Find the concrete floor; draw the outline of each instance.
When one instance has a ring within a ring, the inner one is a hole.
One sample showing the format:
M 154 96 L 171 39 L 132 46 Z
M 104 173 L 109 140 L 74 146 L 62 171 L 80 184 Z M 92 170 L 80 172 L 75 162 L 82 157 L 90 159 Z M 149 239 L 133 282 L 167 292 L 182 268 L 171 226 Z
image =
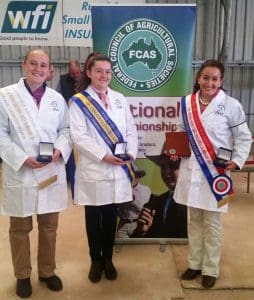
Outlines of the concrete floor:
M 34 222 L 34 229 L 31 235 L 31 248 L 33 263 L 33 272 L 32 276 L 33 294 L 31 299 L 42 300 L 46 299 L 87 300 L 102 299 L 109 300 L 168 300 L 175 299 L 198 300 L 250 300 L 254 299 L 254 290 L 247 289 L 217 290 L 208 290 L 182 289 L 170 248 L 167 244 L 165 252 L 160 252 L 160 245 L 123 245 L 120 253 L 115 253 L 114 260 L 119 272 L 119 276 L 118 280 L 111 282 L 103 278 L 101 282 L 96 284 L 91 284 L 87 278 L 90 263 L 86 238 L 84 233 L 83 208 L 74 206 L 70 203 L 70 208 L 61 214 L 59 228 L 57 244 L 57 268 L 56 272 L 63 280 L 64 290 L 60 292 L 52 292 L 46 289 L 44 285 L 38 281 L 36 273 L 36 222 Z M 0 300 L 9 300 L 20 299 L 15 294 L 15 279 L 12 272 L 12 268 L 8 237 L 8 225 L 9 221 L 8 217 L 0 216 L 0 232 L 2 239 L 0 246 L 0 255 L 1 259 L 0 270 Z M 242 189 L 246 189 L 246 174 L 240 173 L 234 175 L 234 181 L 238 184 L 240 184 Z

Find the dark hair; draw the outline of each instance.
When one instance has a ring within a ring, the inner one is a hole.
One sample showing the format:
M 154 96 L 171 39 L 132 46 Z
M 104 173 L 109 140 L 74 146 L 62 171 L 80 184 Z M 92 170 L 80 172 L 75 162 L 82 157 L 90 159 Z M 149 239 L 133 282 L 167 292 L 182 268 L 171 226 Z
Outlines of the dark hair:
M 95 62 L 100 61 L 106 61 L 110 63 L 111 66 L 111 61 L 109 57 L 107 56 L 102 55 L 98 52 L 92 52 L 94 53 L 90 53 L 85 62 L 84 65 L 83 77 L 82 78 L 79 85 L 79 91 L 81 91 L 85 89 L 90 85 L 91 81 L 91 79 L 87 76 L 86 72 L 87 70 L 91 70 L 92 68 L 95 64 Z
M 88 82 L 87 84 L 87 78 L 85 76 L 88 64 L 89 64 L 91 59 L 96 56 L 98 56 L 101 54 L 98 52 L 91 52 L 87 57 L 84 63 L 83 71 L 82 72 L 82 76 L 78 86 L 78 91 L 81 91 L 85 89 L 89 84 Z
M 93 58 L 102 55 L 98 52 L 93 52 L 88 55 L 86 61 L 85 59 L 83 73 L 85 73 L 88 68 L 88 66 L 90 63 L 90 62 Z
M 199 78 L 201 75 L 201 74 L 206 67 L 214 67 L 219 69 L 221 74 L 221 79 L 223 79 L 224 75 L 225 68 L 223 64 L 219 61 L 214 59 L 208 59 L 210 60 L 206 60 L 201 66 L 196 76 L 196 80 L 193 86 L 193 93 L 196 93 L 200 88 L 200 86 L 198 82 Z

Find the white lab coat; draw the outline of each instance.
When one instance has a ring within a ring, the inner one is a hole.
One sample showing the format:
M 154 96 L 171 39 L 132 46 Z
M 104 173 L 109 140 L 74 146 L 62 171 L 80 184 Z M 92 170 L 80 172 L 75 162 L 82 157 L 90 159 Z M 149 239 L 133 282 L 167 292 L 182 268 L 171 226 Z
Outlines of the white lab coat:
M 198 100 L 198 94 L 196 99 L 199 110 L 200 117 L 203 125 L 214 147 L 216 154 L 219 147 L 223 147 L 233 150 L 232 156 L 232 160 L 237 164 L 239 168 L 242 168 L 248 156 L 252 140 L 251 134 L 245 121 L 245 114 L 239 101 L 228 96 L 221 90 L 218 94 L 207 107 L 201 115 Z M 217 208 L 217 202 L 197 161 L 193 152 L 192 152 L 190 157 L 181 159 L 180 169 L 174 196 L 175 202 L 183 204 L 193 207 L 211 211 L 226 212 L 228 208 L 227 205 Z M 187 96 L 187 101 L 190 101 L 191 95 Z
M 23 79 L 7 88 L 14 90 L 19 94 L 23 104 L 26 106 L 38 126 L 42 142 L 50 142 L 54 143 L 54 147 L 60 150 L 62 155 L 55 164 L 56 166 L 58 177 L 57 181 L 44 189 L 38 190 L 38 184 L 33 169 L 23 165 L 26 159 L 30 156 L 37 157 L 39 148 L 38 141 L 32 139 L 26 143 L 22 143 L 18 134 L 4 107 L 0 100 L 0 155 L 2 159 L 3 177 L 3 197 L 1 205 L 1 210 L 2 214 L 18 217 L 24 217 L 36 214 L 40 214 L 60 211 L 66 208 L 68 199 L 65 166 L 72 148 L 72 144 L 69 133 L 69 123 L 68 108 L 62 96 L 51 88 L 47 87 L 41 101 L 39 111 L 31 95 L 25 86 Z
M 127 202 L 132 200 L 132 190 L 130 181 L 122 167 L 113 165 L 102 161 L 102 159 L 107 153 L 112 154 L 111 150 L 104 141 L 90 121 L 85 116 L 75 102 L 72 102 L 70 106 L 70 126 L 71 136 L 76 147 L 78 155 L 78 159 L 75 176 L 75 196 L 74 203 L 82 205 L 92 205 L 96 206 L 114 203 L 120 203 Z M 137 152 L 137 133 L 135 124 L 129 109 L 129 104 L 123 95 L 108 88 L 108 97 L 110 101 L 110 107 L 106 110 L 109 116 L 117 126 L 127 143 L 127 152 L 136 158 Z M 103 105 L 96 93 L 90 86 L 86 90 L 103 108 Z

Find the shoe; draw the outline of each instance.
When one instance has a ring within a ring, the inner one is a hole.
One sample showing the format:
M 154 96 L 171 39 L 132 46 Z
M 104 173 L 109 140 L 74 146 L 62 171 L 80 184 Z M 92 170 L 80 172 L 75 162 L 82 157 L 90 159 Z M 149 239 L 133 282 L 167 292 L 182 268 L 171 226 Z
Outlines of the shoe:
M 25 278 L 27 279 L 17 279 L 16 294 L 21 298 L 27 298 L 31 296 L 32 292 L 32 288 L 30 280 L 30 278 Z
M 58 276 L 54 275 L 53 276 L 44 278 L 45 277 L 39 277 L 39 280 L 46 283 L 48 289 L 52 290 L 53 291 L 59 291 L 63 289 L 62 281 L 61 280 Z
M 208 289 L 212 288 L 215 284 L 217 278 L 213 276 L 205 275 L 203 275 L 202 280 L 202 286 L 207 289 Z
M 104 263 L 105 277 L 109 280 L 115 280 L 117 277 L 117 271 L 113 264 L 112 260 L 105 260 Z
M 94 283 L 99 282 L 101 279 L 103 270 L 103 266 L 101 262 L 99 261 L 93 261 L 91 264 L 90 270 L 88 276 L 89 280 Z
M 184 280 L 192 280 L 196 278 L 201 274 L 201 270 L 196 270 L 188 268 L 181 276 L 181 279 Z

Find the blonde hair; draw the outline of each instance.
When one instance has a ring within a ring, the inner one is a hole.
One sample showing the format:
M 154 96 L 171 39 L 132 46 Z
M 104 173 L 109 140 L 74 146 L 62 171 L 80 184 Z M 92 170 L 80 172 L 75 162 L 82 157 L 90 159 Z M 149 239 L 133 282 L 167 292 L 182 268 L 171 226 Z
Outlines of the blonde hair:
M 39 52 L 45 54 L 49 59 L 49 68 L 51 64 L 51 60 L 49 54 L 47 52 L 40 48 L 35 48 L 37 49 L 32 49 L 27 52 L 24 58 L 24 62 L 25 64 L 27 60 L 31 53 L 35 52 Z

